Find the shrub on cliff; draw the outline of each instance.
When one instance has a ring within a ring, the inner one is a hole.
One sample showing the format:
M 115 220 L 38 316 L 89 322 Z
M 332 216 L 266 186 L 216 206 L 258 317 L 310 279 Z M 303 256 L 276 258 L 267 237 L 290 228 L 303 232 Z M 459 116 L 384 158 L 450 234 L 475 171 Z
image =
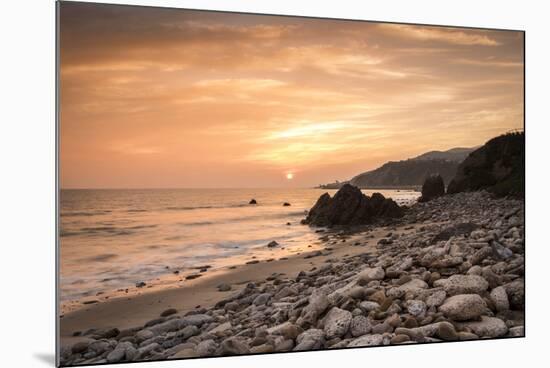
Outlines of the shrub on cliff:
M 525 155 L 524 132 L 518 133 L 509 133 L 489 140 L 486 144 L 470 154 L 459 166 L 456 175 L 447 188 L 447 193 L 451 194 L 460 192 L 473 191 L 485 189 L 494 194 L 500 196 L 508 196 L 523 197 L 524 193 L 524 173 L 525 171 L 524 160 Z

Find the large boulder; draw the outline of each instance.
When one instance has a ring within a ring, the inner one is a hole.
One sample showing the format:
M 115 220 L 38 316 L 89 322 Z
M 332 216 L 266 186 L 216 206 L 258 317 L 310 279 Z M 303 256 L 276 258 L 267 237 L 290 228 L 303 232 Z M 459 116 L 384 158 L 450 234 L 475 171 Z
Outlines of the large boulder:
M 457 326 L 461 329 L 467 328 L 480 337 L 487 337 L 491 338 L 498 337 L 505 335 L 508 331 L 508 327 L 504 321 L 498 318 L 485 316 L 481 316 L 481 321 L 476 321 L 457 323 Z
M 418 202 L 426 202 L 438 197 L 445 195 L 445 187 L 443 179 L 438 173 L 437 175 L 431 175 L 426 178 L 422 186 L 421 195 Z
M 434 287 L 441 287 L 445 290 L 447 294 L 452 296 L 462 294 L 477 294 L 485 292 L 488 289 L 489 285 L 488 283 L 483 277 L 475 275 L 460 275 L 456 274 L 446 279 L 441 279 L 437 280 L 433 283 Z
M 508 297 L 511 309 L 521 310 L 525 310 L 525 301 L 524 280 L 520 279 L 507 284 L 503 285 Z
M 301 223 L 317 226 L 348 225 L 356 225 L 373 223 L 377 220 L 384 219 L 397 218 L 403 216 L 403 209 L 394 201 L 390 198 L 385 198 L 381 193 L 374 193 L 369 197 L 362 193 L 359 188 L 346 183 L 332 198 L 326 193 L 322 195 L 308 213 L 307 217 Z
M 324 331 L 328 339 L 344 336 L 348 331 L 352 321 L 352 313 L 346 310 L 343 310 L 337 307 L 333 307 L 328 313 L 325 318 L 324 325 Z
M 477 294 L 463 294 L 459 295 L 456 295 L 449 298 L 439 308 L 440 311 L 449 318 L 456 321 L 463 321 L 478 318 L 486 309 L 486 302 Z

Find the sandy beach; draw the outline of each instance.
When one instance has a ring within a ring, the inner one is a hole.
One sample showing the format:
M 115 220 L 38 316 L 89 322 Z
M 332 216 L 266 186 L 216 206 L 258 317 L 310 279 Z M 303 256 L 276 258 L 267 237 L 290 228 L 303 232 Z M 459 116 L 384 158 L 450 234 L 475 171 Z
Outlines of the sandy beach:
M 385 236 L 389 230 L 384 227 L 370 230 L 340 231 L 326 231 L 321 250 L 322 254 L 317 255 L 319 250 L 308 250 L 299 254 L 270 261 L 264 259 L 255 264 L 245 264 L 205 273 L 203 277 L 193 280 L 186 280 L 184 285 L 178 288 L 160 286 L 156 289 L 144 291 L 138 288 L 129 289 L 130 296 L 116 296 L 98 303 L 87 305 L 80 305 L 79 309 L 63 315 L 60 331 L 63 345 L 70 344 L 83 338 L 72 336 L 77 331 L 83 332 L 92 328 L 102 329 L 116 327 L 123 329 L 141 325 L 157 317 L 166 309 L 173 308 L 184 313 L 200 307 L 210 307 L 229 294 L 242 290 L 248 283 L 253 282 L 259 284 L 264 283 L 269 276 L 278 275 L 293 278 L 301 271 L 306 271 L 319 267 L 329 259 L 375 252 L 377 242 Z M 394 232 L 402 234 L 414 231 L 411 226 L 404 225 L 392 228 Z M 217 286 L 223 283 L 232 285 L 232 290 L 225 292 L 219 292 Z M 303 248 L 308 249 L 305 243 Z
M 322 235 L 323 247 L 273 261 L 258 258 L 256 264 L 241 264 L 235 268 L 208 272 L 198 279 L 188 280 L 180 287 L 135 292 L 129 296 L 109 298 L 65 314 L 61 320 L 62 365 L 74 365 L 110 362 L 152 360 L 306 350 L 524 336 L 524 205 L 522 200 L 493 197 L 484 191 L 449 195 L 413 205 L 405 211 L 405 215 L 384 225 L 371 225 L 360 228 L 334 228 Z

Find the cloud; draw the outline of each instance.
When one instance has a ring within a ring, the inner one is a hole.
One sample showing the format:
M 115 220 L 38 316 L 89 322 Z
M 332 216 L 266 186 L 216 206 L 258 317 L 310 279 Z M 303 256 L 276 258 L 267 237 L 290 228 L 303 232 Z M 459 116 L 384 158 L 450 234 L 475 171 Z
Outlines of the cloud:
M 520 61 L 499 60 L 493 59 L 467 59 L 461 58 L 454 61 L 454 62 L 459 64 L 470 65 L 485 67 L 491 67 L 518 68 L 523 68 L 524 63 Z
M 520 33 L 432 27 L 381 25 L 375 23 L 277 17 L 70 3 L 63 3 L 61 18 L 61 123 L 62 185 L 89 187 L 92 179 L 94 185 L 126 187 L 141 183 L 158 187 L 218 185 L 220 166 L 227 174 L 227 182 L 234 186 L 250 183 L 250 174 L 259 186 L 273 182 L 272 172 L 279 174 L 291 168 L 300 172 L 293 182 L 306 186 L 320 183 L 326 170 L 327 180 L 342 179 L 390 160 L 402 159 L 428 150 L 477 145 L 496 134 L 522 125 L 523 98 L 523 70 L 520 65 L 524 42 Z
M 494 39 L 489 37 L 484 31 L 478 30 L 471 30 L 467 31 L 459 30 L 452 30 L 448 28 L 406 25 L 392 24 L 380 24 L 379 27 L 392 33 L 404 37 L 411 38 L 423 41 L 438 41 L 452 44 L 461 45 L 497 46 L 501 44 Z

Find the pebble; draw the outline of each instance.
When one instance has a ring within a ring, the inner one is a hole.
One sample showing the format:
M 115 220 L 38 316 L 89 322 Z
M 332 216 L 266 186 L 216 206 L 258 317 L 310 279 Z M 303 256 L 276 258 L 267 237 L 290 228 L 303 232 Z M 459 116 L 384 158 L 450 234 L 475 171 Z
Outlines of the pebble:
M 449 318 L 456 321 L 461 321 L 475 319 L 485 312 L 487 306 L 484 300 L 477 294 L 462 294 L 453 296 L 445 300 L 445 302 L 438 308 L 442 313 Z
M 170 308 L 165 310 L 160 314 L 160 317 L 166 317 L 177 313 L 177 310 L 174 308 Z
M 497 311 L 497 312 L 501 312 L 506 311 L 510 308 L 510 306 L 507 294 L 505 288 L 501 286 L 500 286 L 493 289 L 490 294 L 490 298 L 494 305 Z
M 371 323 L 367 317 L 363 315 L 358 315 L 354 317 L 353 318 L 351 322 L 350 329 L 351 334 L 353 337 L 357 337 L 362 336 L 369 333 L 372 329 L 372 327 Z
M 294 277 L 281 274 L 272 274 L 265 279 L 249 284 L 232 294 L 217 294 L 221 299 L 212 307 L 180 311 L 170 308 L 144 325 L 120 331 L 116 329 L 91 329 L 80 334 L 89 339 L 62 349 L 61 365 L 91 364 L 163 359 L 278 352 L 425 342 L 468 340 L 491 337 L 524 336 L 524 231 L 522 202 L 511 199 L 493 199 L 483 191 L 441 197 L 429 202 L 416 204 L 407 210 L 404 217 L 384 230 L 391 231 L 382 247 L 351 248 L 364 250 L 363 254 L 349 254 L 327 259 Z M 346 231 L 322 230 L 320 248 L 328 252 L 334 248 L 365 244 L 367 239 L 380 237 L 372 234 L 377 225 L 370 225 L 360 234 L 351 236 Z M 442 232 L 445 238 L 457 224 L 467 224 L 468 231 L 452 233 L 447 240 L 432 242 Z M 217 286 L 218 291 L 231 291 L 231 285 L 224 283 Z M 401 229 L 424 222 L 405 233 Z M 315 250 L 302 256 L 324 253 Z M 208 270 L 209 266 L 199 266 L 196 270 Z M 147 286 L 141 280 L 135 287 Z M 510 218 L 504 218 L 505 213 L 514 213 Z M 260 263 L 256 258 L 246 263 Z
M 337 307 L 333 307 L 328 313 L 325 318 L 324 325 L 324 329 L 327 339 L 338 337 L 345 335 L 349 329 L 352 319 L 352 315 L 349 311 L 341 309 Z
M 223 283 L 217 286 L 218 290 L 218 291 L 223 292 L 230 291 L 232 289 L 230 284 L 225 283 Z

